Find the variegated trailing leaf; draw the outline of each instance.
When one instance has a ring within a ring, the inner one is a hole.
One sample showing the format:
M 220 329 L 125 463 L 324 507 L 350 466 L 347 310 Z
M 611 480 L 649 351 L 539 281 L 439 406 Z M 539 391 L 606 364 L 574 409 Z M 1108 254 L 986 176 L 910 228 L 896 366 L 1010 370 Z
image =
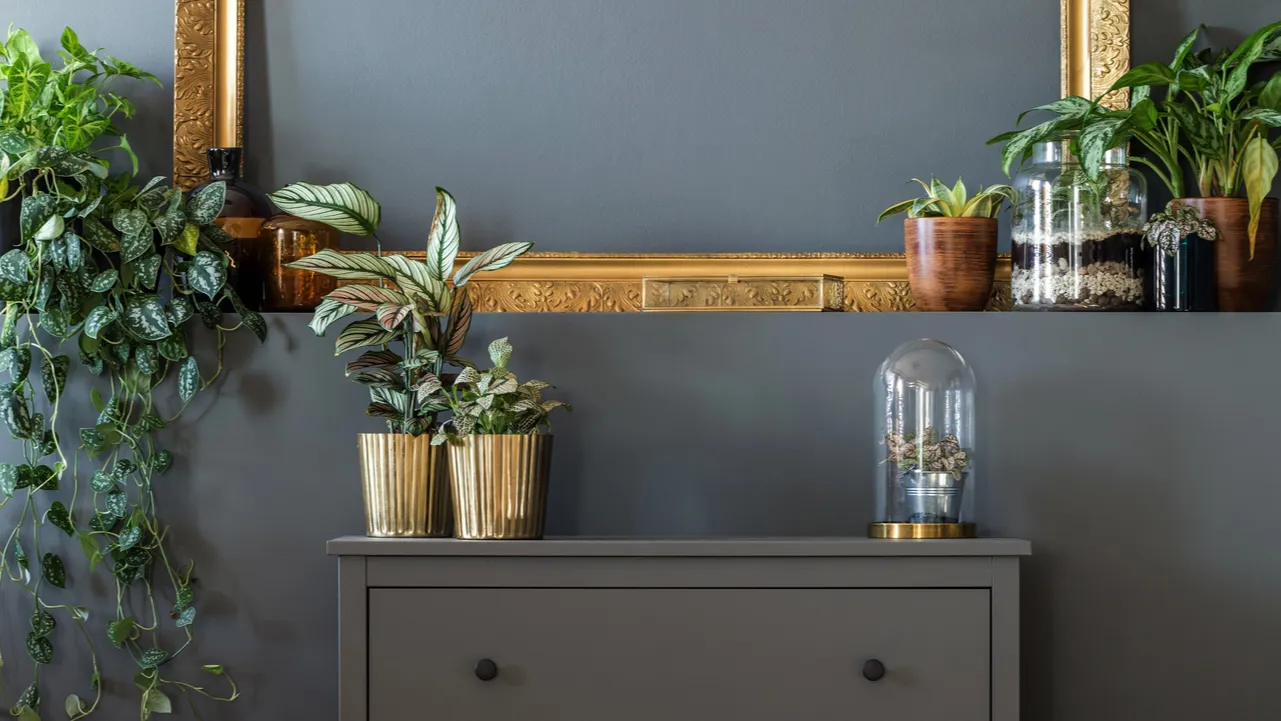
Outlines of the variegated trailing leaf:
M 390 342 L 399 337 L 399 331 L 388 331 L 375 319 L 363 319 L 354 322 L 347 326 L 338 336 L 335 343 L 335 356 L 360 347 L 382 345 Z
M 318 337 L 322 337 L 329 326 L 341 319 L 356 312 L 358 308 L 327 298 L 322 300 L 315 310 L 309 326 Z
M 345 183 L 322 186 L 299 182 L 269 195 L 272 200 L 283 212 L 299 217 L 324 223 L 342 232 L 366 237 L 376 232 L 381 220 L 381 207 L 369 193 L 350 183 Z
M 444 282 L 433 277 L 427 265 L 402 255 L 392 255 L 383 259 L 398 271 L 395 280 L 399 286 L 425 305 L 425 311 L 433 313 L 444 313 L 450 293 Z
M 83 246 L 79 236 L 69 231 L 64 234 L 62 238 L 65 248 L 65 257 L 68 270 L 77 271 L 83 266 L 84 258 Z
M 409 305 L 399 305 L 387 303 L 378 306 L 376 312 L 376 318 L 383 327 L 389 330 L 395 330 L 400 328 L 409 318 L 413 310 L 413 306 Z
M 112 217 L 112 225 L 122 236 L 139 235 L 147 228 L 148 220 L 144 212 L 131 208 L 119 208 Z
M 186 358 L 188 354 L 185 339 L 181 331 L 179 331 L 160 341 L 157 348 L 161 356 L 170 361 L 175 362 L 180 362 Z
M 156 346 L 147 344 L 137 346 L 134 352 L 134 362 L 138 372 L 146 376 L 152 376 L 159 372 L 159 357 Z
M 56 627 L 56 619 L 46 611 L 42 609 L 37 609 L 30 619 L 31 630 L 34 634 L 41 637 L 46 637 L 52 634 Z M 61 509 L 65 512 L 65 508 Z
M 193 223 L 186 223 L 173 244 L 174 248 L 188 256 L 195 256 L 198 252 L 200 246 L 201 234 L 201 228 Z M 215 226 L 211 226 L 205 230 L 211 231 L 216 230 Z
M 84 334 L 91 338 L 98 339 L 103 328 L 116 320 L 117 316 L 116 311 L 108 306 L 96 306 L 89 314 L 84 326 Z M 114 274 L 116 271 L 109 271 Z
M 516 258 L 530 250 L 535 245 L 531 242 L 505 243 L 504 244 L 483 252 L 469 260 L 454 276 L 455 289 L 463 287 L 475 273 L 498 270 L 511 264 Z
M 375 368 L 356 373 L 352 378 L 353 381 L 366 386 L 399 389 L 405 387 L 405 382 L 401 375 L 385 368 Z
M 311 271 L 342 279 L 357 280 L 395 279 L 397 270 L 384 259 L 368 253 L 345 254 L 329 249 L 325 249 L 287 265 L 291 268 Z
M 65 588 L 65 583 L 66 579 L 65 568 L 62 559 L 57 554 L 51 553 L 45 553 L 42 559 L 42 575 L 45 581 L 55 587 L 60 589 Z
M 45 517 L 48 522 L 66 533 L 69 537 L 75 535 L 75 533 L 68 510 L 61 501 L 55 501 L 51 505 Z
M 163 474 L 172 468 L 174 459 L 170 451 L 161 449 L 152 456 L 150 463 L 153 472 L 157 474 Z
M 126 300 L 125 311 L 121 321 L 126 330 L 138 338 L 147 341 L 155 341 L 168 337 L 171 333 L 164 311 L 164 307 L 157 295 L 131 295 Z
M 261 343 L 265 342 L 268 331 L 265 320 L 261 314 L 247 307 L 232 286 L 228 285 L 224 290 L 225 296 L 231 300 L 233 307 L 240 316 L 242 325 L 250 329 Z
M 36 232 L 34 239 L 38 241 L 49 241 L 59 237 L 65 232 L 65 221 L 60 215 L 54 215 L 47 220 Z
M 170 301 L 166 310 L 166 317 L 170 324 L 174 326 L 180 326 L 193 316 L 195 312 L 194 307 L 190 300 L 183 296 L 179 295 L 175 295 Z
M 345 370 L 348 376 L 356 372 L 376 368 L 384 368 L 389 369 L 397 367 L 403 360 L 399 354 L 389 350 L 375 350 L 364 353 L 355 361 L 348 363 Z
M 0 279 L 17 284 L 23 284 L 28 283 L 30 267 L 30 259 L 26 252 L 20 249 L 15 248 L 0 256 Z
M 501 368 L 505 368 L 513 352 L 513 348 L 508 339 L 504 337 L 491 342 L 488 349 L 489 355 L 495 367 Z
M 472 320 L 472 307 L 469 294 L 465 289 L 454 294 L 453 305 L 451 309 L 448 321 L 445 346 L 443 351 L 446 356 L 453 356 L 460 352 L 464 344 L 469 331 Z
M 225 182 L 220 181 L 209 184 L 191 197 L 187 204 L 186 212 L 192 223 L 202 226 L 212 224 L 223 210 L 226 196 L 226 186 Z
M 200 251 L 188 265 L 188 282 L 192 288 L 206 296 L 211 300 L 215 299 L 226 283 L 227 277 L 227 272 L 221 257 L 209 251 Z
M 15 704 L 14 708 L 19 709 L 35 709 L 39 707 L 40 701 L 40 694 L 36 683 L 32 682 L 21 694 Z M 32 721 L 30 718 L 24 719 L 19 717 L 18 721 Z M 37 716 L 34 721 L 40 721 Z
M 144 287 L 150 289 L 154 289 L 157 283 L 158 273 L 162 263 L 162 259 L 160 255 L 153 253 L 149 255 L 132 262 L 132 269 L 136 277 L 140 279 Z
M 111 475 L 102 470 L 98 470 L 94 474 L 90 482 L 91 489 L 96 493 L 106 493 L 114 489 L 116 485 L 116 479 Z
M 426 250 L 426 265 L 433 279 L 444 282 L 453 271 L 455 261 L 460 245 L 460 232 L 457 216 L 456 202 L 453 197 L 447 190 L 437 187 L 437 209 L 429 233 Z
M 65 355 L 59 355 L 46 359 L 41 366 L 41 379 L 47 400 L 51 403 L 56 403 L 61 394 L 65 390 L 70 363 L 70 358 Z
M 92 292 L 103 293 L 109 292 L 115 284 L 118 278 L 118 271 L 114 269 L 108 269 L 94 275 L 87 288 Z
M 197 362 L 195 356 L 189 356 L 183 363 L 179 372 L 179 394 L 184 403 L 189 402 L 200 389 L 201 379 Z
M 7 463 L 0 463 L 0 491 L 6 498 L 11 497 L 17 488 L 19 475 L 17 466 Z
M 29 195 L 23 199 L 20 214 L 20 230 L 23 240 L 33 240 L 37 232 L 56 214 L 58 202 L 56 196 L 48 194 Z
M 93 247 L 104 252 L 114 253 L 121 251 L 121 242 L 119 236 L 100 222 L 96 217 L 90 216 L 83 219 L 84 240 Z
M 163 430 L 166 426 L 164 420 L 154 412 L 148 412 L 141 417 L 138 422 L 141 427 L 150 431 Z
M 41 314 L 41 328 L 53 336 L 60 338 L 66 338 L 70 335 L 69 322 L 66 313 L 60 309 L 54 308 L 47 308 Z
M 32 632 L 28 634 L 26 641 L 26 647 L 30 656 L 35 663 L 40 664 L 48 664 L 52 662 L 53 656 L 53 646 L 49 640 Z
M 162 244 L 166 245 L 173 244 L 181 235 L 188 222 L 181 210 L 167 212 L 155 218 L 153 223 L 160 235 Z
M 48 306 L 53 293 L 55 280 L 52 274 L 45 274 L 41 278 L 37 287 L 35 303 L 37 309 L 44 311 Z
M 326 295 L 326 299 L 344 303 L 366 312 L 374 312 L 381 304 L 407 305 L 410 301 L 404 294 L 396 290 L 369 285 L 346 285 Z
M 108 493 L 104 500 L 104 507 L 106 512 L 117 518 L 123 518 L 128 512 L 128 497 L 122 490 L 116 489 Z
M 18 381 L 27 377 L 31 364 L 31 352 L 29 348 L 24 346 L 16 346 L 0 351 L 0 371 L 8 372 L 14 380 Z
M 197 308 L 201 316 L 202 323 L 209 329 L 212 330 L 218 327 L 223 316 L 222 312 L 216 304 L 207 301 L 197 300 Z

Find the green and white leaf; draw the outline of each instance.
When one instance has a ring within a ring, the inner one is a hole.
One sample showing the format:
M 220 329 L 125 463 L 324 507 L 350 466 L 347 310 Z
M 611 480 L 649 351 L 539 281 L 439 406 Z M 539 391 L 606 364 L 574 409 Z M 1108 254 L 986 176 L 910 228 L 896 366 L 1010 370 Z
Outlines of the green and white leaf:
M 454 278 L 454 284 L 456 288 L 462 288 L 475 273 L 498 270 L 511 264 L 516 258 L 530 250 L 535 245 L 531 242 L 505 243 L 504 244 L 483 252 L 469 260 L 456 274 Z
M 309 326 L 317 336 L 323 336 L 327 328 L 335 322 L 359 310 L 354 306 L 331 299 L 325 298 L 316 308 Z
M 313 271 L 342 279 L 357 280 L 396 279 L 396 268 L 384 260 L 372 254 L 364 253 L 345 254 L 329 249 L 325 249 L 289 264 L 290 268 Z
M 197 362 L 195 356 L 189 356 L 183 363 L 180 369 L 178 386 L 180 397 L 184 403 L 189 402 L 200 389 L 202 383 Z
M 30 259 L 26 252 L 15 247 L 0 256 L 0 279 L 17 284 L 23 284 L 28 283 L 30 267 Z
M 211 225 L 223 210 L 226 196 L 226 184 L 222 180 L 208 185 L 192 196 L 188 202 L 186 212 L 189 219 L 198 226 Z
M 335 355 L 339 355 L 345 352 L 358 348 L 368 346 L 381 345 L 391 342 L 399 337 L 400 331 L 388 331 L 375 319 L 363 319 L 354 322 L 347 326 L 338 336 L 335 343 Z
M 227 277 L 227 272 L 221 257 L 209 251 L 200 251 L 188 265 L 188 281 L 193 288 L 210 299 L 215 299 L 226 283 Z
M 376 232 L 380 224 L 381 216 L 381 207 L 369 193 L 350 183 L 344 183 L 322 186 L 299 182 L 292 184 L 270 195 L 271 199 L 283 212 L 306 219 L 324 223 L 342 232 L 363 236 L 367 236 Z
M 126 299 L 125 311 L 121 321 L 125 329 L 141 340 L 155 341 L 168 337 L 171 333 L 165 314 L 165 309 L 159 297 L 154 295 L 131 295 Z
M 460 232 L 457 216 L 456 202 L 453 197 L 447 190 L 437 187 L 437 209 L 430 230 L 426 250 L 426 265 L 433 279 L 444 282 L 453 271 L 454 263 L 460 247 Z
M 376 368 L 395 368 L 402 362 L 402 356 L 390 350 L 375 350 L 364 353 L 355 361 L 348 363 L 346 367 L 346 376 L 356 372 Z
M 371 285 L 353 284 L 341 287 L 327 295 L 325 298 L 353 306 L 358 310 L 373 312 L 381 305 L 385 304 L 402 305 L 407 305 L 410 301 L 403 293 L 389 288 L 384 288 Z

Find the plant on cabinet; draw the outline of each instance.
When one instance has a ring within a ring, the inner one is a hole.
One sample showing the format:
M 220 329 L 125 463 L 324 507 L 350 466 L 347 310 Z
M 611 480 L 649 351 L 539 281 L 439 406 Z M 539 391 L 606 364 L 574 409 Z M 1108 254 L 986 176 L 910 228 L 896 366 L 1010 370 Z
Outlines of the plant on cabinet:
M 997 217 L 1008 203 L 1016 199 L 1009 185 L 996 185 L 984 188 L 971 197 L 961 179 L 951 188 L 932 177 L 930 184 L 914 178 L 926 191 L 925 197 L 903 201 L 885 210 L 878 219 L 878 223 L 888 217 L 907 212 L 904 229 L 910 284 L 917 311 L 982 311 L 990 298 L 995 273 L 997 246 Z
M 448 443 L 458 537 L 470 539 L 538 539 L 543 535 L 553 438 L 548 414 L 559 407 L 570 408 L 562 402 L 542 400 L 542 392 L 550 385 L 537 379 L 520 383 L 516 375 L 507 368 L 513 348 L 506 337 L 491 342 L 488 352 L 494 367 L 483 373 L 471 367 L 463 370 L 450 388 L 444 392 L 453 415 L 431 441 L 438 446 Z
M 369 348 L 346 368 L 348 377 L 370 390 L 368 415 L 384 419 L 389 432 L 360 434 L 359 442 L 368 535 L 401 537 L 446 536 L 450 533 L 450 505 L 444 448 L 432 445 L 430 435 L 439 429 L 439 413 L 450 409 L 442 390 L 452 381 L 443 371 L 447 365 L 468 370 L 473 365 L 459 356 L 471 324 L 472 309 L 466 286 L 473 274 L 503 268 L 532 247 L 532 243 L 506 243 L 476 256 L 454 272 L 460 237 L 455 200 L 446 190 L 437 188 L 437 208 L 428 237 L 424 262 L 402 256 L 324 250 L 295 262 L 288 267 L 366 283 L 345 285 L 328 294 L 315 310 L 311 327 L 321 337 L 331 324 L 359 312 L 367 315 L 348 324 L 335 339 L 335 355 Z M 368 193 L 350 184 L 324 186 L 296 183 L 270 195 L 282 210 L 298 217 L 325 223 L 341 231 L 375 237 L 381 219 L 381 207 Z

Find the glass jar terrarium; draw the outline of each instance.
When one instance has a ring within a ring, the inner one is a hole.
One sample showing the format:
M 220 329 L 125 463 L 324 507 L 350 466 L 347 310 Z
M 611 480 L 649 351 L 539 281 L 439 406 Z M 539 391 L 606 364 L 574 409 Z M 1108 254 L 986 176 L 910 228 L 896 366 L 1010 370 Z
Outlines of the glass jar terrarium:
M 1013 186 L 1019 197 L 1013 213 L 1011 290 L 1015 310 L 1139 310 L 1143 306 L 1147 256 L 1142 243 L 1146 209 L 1146 179 L 1129 165 L 1124 148 L 1107 151 L 1098 178 L 1091 179 L 1071 151 L 1071 139 L 1035 144 L 1031 161 L 1017 175 Z
M 941 341 L 927 339 L 908 342 L 895 350 L 882 364 L 875 379 L 876 418 L 875 437 L 877 516 L 868 531 L 873 538 L 955 538 L 976 536 L 977 527 L 974 521 L 974 428 L 975 382 L 973 372 L 959 352 Z

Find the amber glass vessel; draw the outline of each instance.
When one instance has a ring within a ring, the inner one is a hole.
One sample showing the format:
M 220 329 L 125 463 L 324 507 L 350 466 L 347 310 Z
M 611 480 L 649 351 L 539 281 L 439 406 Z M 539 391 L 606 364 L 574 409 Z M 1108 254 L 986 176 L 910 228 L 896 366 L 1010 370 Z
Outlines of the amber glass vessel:
M 264 260 L 261 253 L 260 230 L 263 222 L 274 214 L 273 205 L 264 193 L 241 179 L 242 149 L 237 147 L 207 149 L 207 155 L 211 179 L 192 191 L 197 192 L 208 184 L 221 181 L 226 183 L 227 189 L 223 211 L 216 221 L 234 240 L 227 249 L 233 263 L 228 273 L 231 285 L 249 309 L 262 311 L 264 307 L 265 285 Z
M 260 254 L 264 285 L 263 311 L 312 311 L 325 296 L 337 288 L 337 279 L 320 273 L 288 268 L 287 264 L 325 249 L 339 250 L 340 234 L 332 227 L 322 223 L 282 214 L 269 219 L 260 228 Z

